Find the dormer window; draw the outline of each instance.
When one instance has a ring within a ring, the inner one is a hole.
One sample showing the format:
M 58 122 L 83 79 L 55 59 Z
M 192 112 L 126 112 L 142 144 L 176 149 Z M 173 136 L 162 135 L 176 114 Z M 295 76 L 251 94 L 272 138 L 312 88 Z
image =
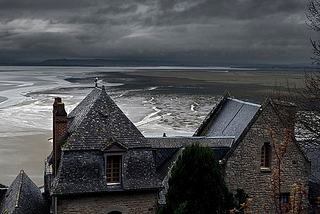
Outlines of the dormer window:
M 264 144 L 261 149 L 261 169 L 270 169 L 271 163 L 271 147 L 270 143 L 264 143 Z
M 107 158 L 106 171 L 107 183 L 113 184 L 117 184 L 120 183 L 121 179 L 122 165 L 122 156 L 120 155 L 108 155 Z
M 121 184 L 122 182 L 123 167 L 125 152 L 126 154 L 127 149 L 117 142 L 112 141 L 109 146 L 105 149 L 104 148 L 105 168 L 105 174 L 107 185 L 114 185 Z

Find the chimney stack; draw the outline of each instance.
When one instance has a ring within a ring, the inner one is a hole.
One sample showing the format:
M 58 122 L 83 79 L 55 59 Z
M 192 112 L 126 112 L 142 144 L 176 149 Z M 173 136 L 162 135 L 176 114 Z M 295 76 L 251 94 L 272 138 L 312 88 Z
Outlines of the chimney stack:
M 67 132 L 67 114 L 64 107 L 64 102 L 63 104 L 60 97 L 56 97 L 53 106 L 53 171 L 54 175 L 56 175 L 60 160 L 61 150 L 60 146 L 60 142 Z

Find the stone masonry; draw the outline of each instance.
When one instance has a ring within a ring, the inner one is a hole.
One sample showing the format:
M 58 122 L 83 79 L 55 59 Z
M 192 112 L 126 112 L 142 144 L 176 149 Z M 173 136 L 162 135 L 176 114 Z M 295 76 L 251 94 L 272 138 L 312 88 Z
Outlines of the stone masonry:
M 64 197 L 59 199 L 58 206 L 58 214 L 70 214 L 74 213 L 81 214 L 89 213 L 102 214 L 108 214 L 109 212 L 116 211 L 120 212 L 123 214 L 139 213 L 140 214 L 155 214 L 157 210 L 156 204 L 157 204 L 158 195 L 156 191 L 151 191 L 148 193 L 145 192 L 141 193 L 137 192 L 125 193 L 99 194 L 101 195 L 80 196 Z
M 294 183 L 308 184 L 308 175 L 310 168 L 310 164 L 309 163 L 299 149 L 298 145 L 295 141 L 292 133 L 286 141 L 286 130 L 290 129 L 290 124 L 286 127 L 282 122 L 275 112 L 271 104 L 268 104 L 262 111 L 259 117 L 251 127 L 243 139 L 226 162 L 224 167 L 225 179 L 229 188 L 233 192 L 235 192 L 237 188 L 243 189 L 249 196 L 252 200 L 252 204 L 251 211 L 255 212 L 263 213 L 265 212 L 264 208 L 272 210 L 272 206 L 274 206 L 272 192 L 273 185 L 271 183 L 276 163 L 275 160 L 275 148 L 272 146 L 272 158 L 270 170 L 261 169 L 261 149 L 265 142 L 275 142 L 277 148 L 282 142 L 289 141 L 281 165 L 281 173 L 280 177 L 281 181 L 281 193 L 290 193 Z M 270 137 L 270 130 L 274 131 L 274 137 Z

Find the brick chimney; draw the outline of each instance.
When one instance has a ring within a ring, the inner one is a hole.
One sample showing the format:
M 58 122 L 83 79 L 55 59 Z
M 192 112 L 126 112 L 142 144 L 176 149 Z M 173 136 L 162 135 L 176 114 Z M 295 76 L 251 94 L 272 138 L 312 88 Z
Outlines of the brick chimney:
M 56 97 L 53 106 L 53 171 L 54 175 L 56 175 L 60 160 L 61 151 L 60 146 L 60 142 L 67 132 L 67 114 L 64 107 L 64 102 L 63 104 L 60 97 Z

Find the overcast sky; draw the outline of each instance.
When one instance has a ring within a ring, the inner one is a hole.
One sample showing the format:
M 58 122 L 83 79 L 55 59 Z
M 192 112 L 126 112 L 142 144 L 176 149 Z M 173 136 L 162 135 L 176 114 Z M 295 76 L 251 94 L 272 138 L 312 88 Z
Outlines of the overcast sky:
M 170 58 L 189 60 L 194 59 L 203 59 L 215 62 L 285 63 L 310 62 L 311 52 L 310 38 L 316 38 L 313 32 L 306 25 L 307 0 L 142 0 L 0 0 L 0 61 L 9 60 L 43 60 L 49 58 L 117 58 L 122 57 L 171 59 Z

